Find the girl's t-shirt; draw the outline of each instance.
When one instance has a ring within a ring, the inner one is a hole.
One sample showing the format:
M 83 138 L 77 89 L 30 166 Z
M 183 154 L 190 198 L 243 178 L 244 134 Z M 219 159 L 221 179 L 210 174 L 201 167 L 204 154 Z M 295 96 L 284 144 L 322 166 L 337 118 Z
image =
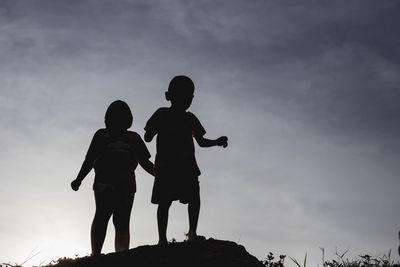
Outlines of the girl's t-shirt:
M 108 185 L 114 188 L 127 190 L 133 193 L 136 192 L 135 170 L 139 161 L 148 160 L 151 156 L 140 135 L 132 131 L 127 131 L 117 134 L 111 134 L 108 130 L 103 128 L 98 130 L 94 135 L 85 159 L 92 163 L 95 170 L 95 179 L 93 188 L 100 187 L 104 185 Z

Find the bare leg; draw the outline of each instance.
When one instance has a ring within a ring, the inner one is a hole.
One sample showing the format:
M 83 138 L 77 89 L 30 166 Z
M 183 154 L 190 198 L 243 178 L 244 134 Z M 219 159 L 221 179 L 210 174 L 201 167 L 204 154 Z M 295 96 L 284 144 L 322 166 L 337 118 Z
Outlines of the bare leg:
M 159 240 L 158 245 L 167 244 L 167 238 L 166 234 L 168 221 L 168 217 L 169 209 L 172 203 L 173 202 L 166 202 L 168 203 L 163 203 L 158 205 L 157 213 L 158 229 L 159 236 Z
M 129 227 L 130 226 L 122 228 L 117 228 L 115 229 L 116 233 L 115 238 L 115 251 L 117 252 L 121 251 L 125 251 L 129 249 L 130 238 L 130 234 Z
M 110 202 L 110 192 L 105 191 L 101 192 L 95 192 L 95 199 L 96 209 L 94 218 L 92 223 L 91 230 L 91 240 L 92 256 L 96 256 L 100 255 L 104 241 L 106 233 L 108 222 L 113 212 L 112 205 Z
M 194 200 L 190 201 L 188 205 L 189 225 L 188 240 L 194 240 L 197 236 L 197 228 L 199 215 L 200 207 L 200 197 L 196 197 Z
M 106 233 L 107 227 L 108 222 L 111 216 L 111 210 L 109 211 L 100 210 L 96 210 L 96 213 L 92 223 L 91 230 L 91 238 L 92 256 L 97 256 L 101 254 L 101 252 L 105 237 Z
M 129 249 L 130 237 L 130 232 L 129 227 L 130 221 L 130 217 L 133 203 L 134 195 L 132 196 L 121 196 L 124 198 L 120 204 L 114 212 L 113 217 L 113 222 L 115 229 L 115 251 L 124 251 Z

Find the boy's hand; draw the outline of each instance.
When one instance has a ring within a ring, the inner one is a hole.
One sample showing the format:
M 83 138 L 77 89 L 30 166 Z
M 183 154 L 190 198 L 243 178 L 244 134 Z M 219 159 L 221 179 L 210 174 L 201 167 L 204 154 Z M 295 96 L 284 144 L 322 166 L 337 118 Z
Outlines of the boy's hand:
M 79 188 L 81 184 L 81 181 L 75 179 L 75 181 L 74 179 L 71 183 L 71 187 L 74 191 L 78 191 Z
M 227 144 L 228 138 L 226 136 L 222 136 L 218 138 L 217 141 L 217 145 L 219 146 L 223 146 L 225 149 L 228 145 L 228 142 Z

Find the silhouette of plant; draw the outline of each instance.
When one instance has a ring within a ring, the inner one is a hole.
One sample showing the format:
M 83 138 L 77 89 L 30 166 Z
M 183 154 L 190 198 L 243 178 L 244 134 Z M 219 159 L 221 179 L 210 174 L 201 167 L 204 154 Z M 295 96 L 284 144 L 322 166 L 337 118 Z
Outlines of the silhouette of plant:
M 300 264 L 295 258 L 289 257 L 298 267 L 306 267 L 307 258 L 307 254 L 306 252 L 303 264 L 303 266 L 300 265 Z
M 343 252 L 345 253 L 340 254 L 336 252 L 335 254 L 337 259 L 336 260 L 326 261 L 322 262 L 324 267 L 400 267 L 400 263 L 398 262 L 395 263 L 393 259 L 391 259 L 391 250 L 388 254 L 378 258 L 374 258 L 368 254 L 360 255 L 354 260 L 345 259 L 344 256 L 348 251 Z
M 284 267 L 284 260 L 286 256 L 287 255 L 280 255 L 278 260 L 274 262 L 275 257 L 274 256 L 272 252 L 269 252 L 266 259 L 263 261 L 261 262 L 267 267 Z
M 322 252 L 322 266 L 325 267 L 400 267 L 400 261 L 395 262 L 391 257 L 391 251 L 386 255 L 381 256 L 383 257 L 377 257 L 375 258 L 367 254 L 363 255 L 359 255 L 356 259 L 350 260 L 344 256 L 348 253 L 348 250 L 342 253 L 335 252 L 336 258 L 331 260 L 325 260 L 325 252 L 323 248 L 321 248 Z M 281 255 L 277 261 L 273 261 L 276 259 L 271 251 L 269 253 L 264 261 L 261 261 L 264 266 L 269 267 L 284 267 L 284 263 L 285 255 Z M 295 258 L 289 257 L 298 267 L 306 267 L 307 261 L 307 254 L 306 254 L 302 266 Z

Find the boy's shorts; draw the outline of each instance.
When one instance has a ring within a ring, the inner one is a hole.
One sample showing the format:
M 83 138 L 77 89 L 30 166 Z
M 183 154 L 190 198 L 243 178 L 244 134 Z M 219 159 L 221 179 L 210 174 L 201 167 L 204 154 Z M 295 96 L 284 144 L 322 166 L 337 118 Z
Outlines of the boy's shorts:
M 153 187 L 151 202 L 154 204 L 158 204 L 171 202 L 177 200 L 184 204 L 194 201 L 198 200 L 200 198 L 199 193 L 199 185 L 198 174 L 189 173 L 169 174 L 156 174 Z

